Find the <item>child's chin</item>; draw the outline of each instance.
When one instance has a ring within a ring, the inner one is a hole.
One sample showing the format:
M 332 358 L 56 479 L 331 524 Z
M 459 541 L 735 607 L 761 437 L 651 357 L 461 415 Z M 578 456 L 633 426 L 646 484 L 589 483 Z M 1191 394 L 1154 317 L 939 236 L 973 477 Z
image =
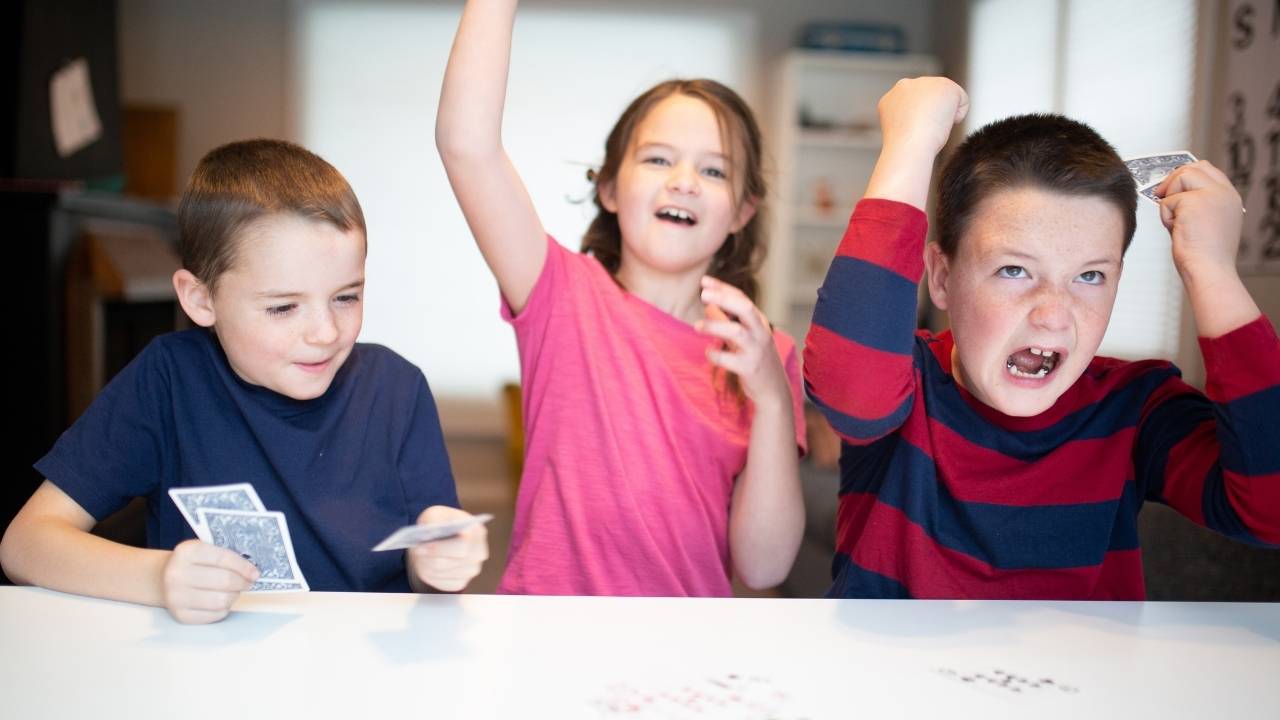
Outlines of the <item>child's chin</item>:
M 1033 417 L 1039 415 L 1048 410 L 1056 403 L 1060 395 L 1057 391 L 1047 387 L 1036 391 L 1015 391 L 1002 397 L 995 408 L 1003 414 L 1012 417 Z

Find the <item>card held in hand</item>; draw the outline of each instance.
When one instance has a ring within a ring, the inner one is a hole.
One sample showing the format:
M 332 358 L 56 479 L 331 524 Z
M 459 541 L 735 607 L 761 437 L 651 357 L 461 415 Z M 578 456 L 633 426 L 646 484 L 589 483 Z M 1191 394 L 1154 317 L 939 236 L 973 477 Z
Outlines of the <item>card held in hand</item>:
M 186 521 L 201 539 L 205 539 L 197 511 L 201 508 L 267 512 L 265 507 L 250 483 L 238 483 L 226 485 L 170 488 L 168 492 Z
M 261 572 L 259 579 L 248 592 L 294 592 L 310 590 L 296 560 L 284 513 L 202 508 L 197 509 L 197 518 L 207 534 L 206 542 L 232 550 L 254 564 Z
M 1123 161 L 1133 177 L 1139 193 L 1154 203 L 1159 204 L 1159 199 L 1154 192 L 1154 188 L 1170 173 L 1176 168 L 1189 163 L 1196 162 L 1197 158 L 1192 153 L 1185 151 L 1172 151 L 1128 158 Z
M 410 525 L 399 528 L 374 547 L 373 551 L 386 551 L 410 548 L 423 543 L 444 539 L 455 536 L 467 528 L 477 524 L 487 523 L 494 517 L 490 514 L 482 513 L 460 520 L 442 523 Z

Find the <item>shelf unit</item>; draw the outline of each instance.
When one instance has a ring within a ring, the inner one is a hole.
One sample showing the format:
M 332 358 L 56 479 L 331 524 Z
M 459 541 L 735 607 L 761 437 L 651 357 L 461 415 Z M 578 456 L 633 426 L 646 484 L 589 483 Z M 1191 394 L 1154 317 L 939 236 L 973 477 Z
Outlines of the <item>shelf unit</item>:
M 863 192 L 881 145 L 876 107 L 880 97 L 900 78 L 936 74 L 940 65 L 933 57 L 922 55 L 884 55 L 795 50 L 784 56 L 772 81 L 778 98 L 768 141 L 777 170 L 772 189 L 771 209 L 773 218 L 768 259 L 764 269 L 764 310 L 771 320 L 802 344 L 808 328 L 818 290 L 854 205 Z

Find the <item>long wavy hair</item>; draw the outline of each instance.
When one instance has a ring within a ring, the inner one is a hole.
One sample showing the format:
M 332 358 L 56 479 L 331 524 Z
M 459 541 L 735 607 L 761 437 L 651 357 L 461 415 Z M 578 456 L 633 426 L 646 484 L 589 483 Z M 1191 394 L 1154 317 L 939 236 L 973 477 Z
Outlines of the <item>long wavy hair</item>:
M 753 113 L 743 99 L 734 91 L 721 83 L 707 79 L 672 79 L 652 87 L 630 103 L 608 135 L 605 145 L 605 156 L 601 167 L 587 174 L 595 187 L 593 201 L 598 211 L 583 238 L 581 250 L 592 255 L 615 277 L 620 267 L 622 239 L 617 215 L 605 208 L 600 199 L 600 188 L 615 182 L 620 166 L 630 147 L 636 127 L 660 101 L 677 94 L 703 100 L 713 111 L 719 124 L 723 147 L 730 158 L 729 177 L 732 187 L 741 189 L 734 201 L 735 212 L 748 198 L 756 204 L 756 213 L 744 227 L 728 236 L 711 261 L 707 274 L 740 289 L 754 302 L 758 301 L 759 284 L 758 275 L 766 250 L 766 221 L 764 203 L 767 191 L 763 170 L 763 155 L 761 134 Z

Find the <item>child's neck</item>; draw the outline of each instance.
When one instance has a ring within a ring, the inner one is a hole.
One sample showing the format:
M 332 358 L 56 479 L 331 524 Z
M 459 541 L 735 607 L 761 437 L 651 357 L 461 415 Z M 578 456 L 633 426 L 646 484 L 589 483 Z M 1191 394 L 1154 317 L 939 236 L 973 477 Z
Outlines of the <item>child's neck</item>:
M 672 273 L 658 272 L 644 268 L 638 269 L 636 264 L 623 262 L 617 272 L 616 279 L 628 292 L 663 311 L 687 323 L 691 324 L 704 318 L 704 306 L 700 299 L 701 291 L 701 279 L 705 272 L 704 268 L 697 268 L 685 273 Z

